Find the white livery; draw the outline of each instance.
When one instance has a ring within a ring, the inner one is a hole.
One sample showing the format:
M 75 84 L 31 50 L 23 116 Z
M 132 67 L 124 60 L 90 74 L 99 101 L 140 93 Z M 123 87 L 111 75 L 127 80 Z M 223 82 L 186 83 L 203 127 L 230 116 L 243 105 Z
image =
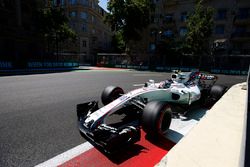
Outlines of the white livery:
M 150 80 L 141 87 L 124 94 L 124 91 L 119 87 L 110 86 L 104 89 L 102 96 L 103 107 L 99 108 L 96 101 L 80 104 L 77 107 L 77 112 L 79 123 L 79 127 L 81 134 L 103 148 L 107 152 L 111 152 L 116 151 L 116 146 L 122 143 L 129 144 L 136 142 L 140 139 L 140 129 L 143 128 L 149 135 L 160 136 L 168 130 L 173 112 L 171 106 L 175 105 L 187 107 L 195 102 L 200 100 L 204 97 L 212 97 L 216 101 L 225 91 L 225 87 L 214 85 L 218 77 L 212 75 L 208 75 L 198 72 L 176 72 L 172 74 L 170 79 L 155 84 L 154 80 Z M 129 119 L 125 119 L 124 123 L 109 125 L 106 122 L 106 118 L 115 113 L 125 113 Z M 216 94 L 216 99 L 212 94 Z

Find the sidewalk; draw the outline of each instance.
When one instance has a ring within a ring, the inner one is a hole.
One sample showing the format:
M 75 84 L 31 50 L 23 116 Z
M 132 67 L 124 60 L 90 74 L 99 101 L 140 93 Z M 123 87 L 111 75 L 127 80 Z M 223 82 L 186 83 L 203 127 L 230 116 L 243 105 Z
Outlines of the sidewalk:
M 242 146 L 244 139 L 244 130 L 246 118 L 246 101 L 247 91 L 242 89 L 242 86 L 247 84 L 245 83 L 235 85 L 231 88 L 228 91 L 202 119 L 197 126 L 195 126 L 191 132 L 185 137 L 174 147 L 170 151 L 156 166 L 161 167 L 182 167 L 186 166 L 195 167 L 220 167 L 224 166 L 229 167 L 235 167 L 239 166 L 242 162 Z

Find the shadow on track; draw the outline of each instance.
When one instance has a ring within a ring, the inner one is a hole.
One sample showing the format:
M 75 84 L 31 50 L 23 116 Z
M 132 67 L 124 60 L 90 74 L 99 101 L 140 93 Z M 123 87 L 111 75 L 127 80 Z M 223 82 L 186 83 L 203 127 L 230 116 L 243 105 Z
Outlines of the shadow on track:
M 31 75 L 44 74 L 59 73 L 70 72 L 78 70 L 90 70 L 88 69 L 43 69 L 45 70 L 41 69 L 39 69 L 33 70 L 26 69 L 22 70 L 0 70 L 0 77 L 3 76 L 10 76 L 27 75 Z

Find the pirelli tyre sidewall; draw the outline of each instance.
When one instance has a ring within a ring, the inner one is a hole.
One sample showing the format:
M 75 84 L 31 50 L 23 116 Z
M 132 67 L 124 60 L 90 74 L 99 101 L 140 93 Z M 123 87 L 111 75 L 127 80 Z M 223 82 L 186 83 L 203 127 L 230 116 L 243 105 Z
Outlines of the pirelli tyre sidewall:
M 152 101 L 154 102 L 149 102 L 145 107 L 143 111 L 142 120 L 142 127 L 145 132 L 151 136 L 155 136 L 155 137 L 159 136 L 163 136 L 165 132 L 169 129 L 170 123 L 171 123 L 172 113 L 170 105 L 166 102 L 156 101 Z
M 101 98 L 103 104 L 106 105 L 113 101 L 119 97 L 122 95 L 120 94 L 124 94 L 124 92 L 122 88 L 113 86 L 109 86 L 105 88 L 102 93 Z

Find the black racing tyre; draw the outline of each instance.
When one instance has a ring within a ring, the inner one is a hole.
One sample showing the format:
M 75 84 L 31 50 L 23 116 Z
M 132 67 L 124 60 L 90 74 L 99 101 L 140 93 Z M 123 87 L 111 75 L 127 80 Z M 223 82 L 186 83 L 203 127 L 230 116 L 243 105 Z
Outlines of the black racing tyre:
M 124 92 L 122 88 L 113 86 L 109 86 L 105 88 L 102 93 L 101 98 L 103 104 L 106 105 L 113 101 L 119 97 L 122 95 L 120 94 L 124 94 Z
M 227 87 L 222 85 L 213 85 L 208 93 L 208 96 L 206 100 L 205 101 L 204 105 L 209 108 L 210 108 L 223 96 L 227 89 Z
M 143 111 L 142 118 L 142 127 L 144 131 L 148 134 L 152 136 L 163 136 L 164 134 L 169 128 L 171 121 L 172 117 L 172 113 L 170 105 L 166 102 L 154 101 L 150 102 L 145 106 L 145 107 Z
M 212 98 L 217 99 L 215 100 L 219 100 L 219 98 L 223 96 L 223 95 L 226 91 L 226 86 L 220 85 L 213 85 L 211 89 L 210 90 L 209 96 Z

